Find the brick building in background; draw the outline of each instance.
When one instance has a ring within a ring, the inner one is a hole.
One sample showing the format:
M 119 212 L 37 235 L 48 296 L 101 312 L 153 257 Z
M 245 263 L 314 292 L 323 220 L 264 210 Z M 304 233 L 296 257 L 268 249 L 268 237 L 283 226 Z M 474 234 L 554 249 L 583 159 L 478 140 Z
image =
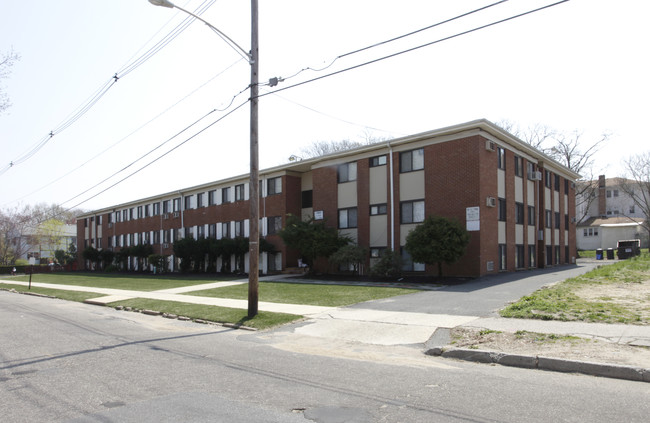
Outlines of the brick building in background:
M 575 185 L 578 175 L 489 121 L 478 120 L 462 124 L 370 145 L 347 151 L 288 164 L 260 171 L 260 235 L 277 247 L 275 254 L 261 253 L 260 264 L 261 273 L 273 273 L 297 266 L 299 254 L 285 247 L 277 233 L 284 225 L 288 214 L 319 219 L 354 239 L 357 244 L 368 248 L 369 254 L 365 269 L 386 249 L 403 252 L 406 273 L 436 274 L 436 269 L 411 261 L 403 248 L 407 233 L 431 214 L 457 219 L 469 230 L 470 240 L 465 256 L 455 265 L 443 267 L 446 275 L 477 277 L 492 273 L 575 263 L 576 254 Z M 78 218 L 78 242 L 80 254 L 85 247 L 119 249 L 123 247 L 147 243 L 152 245 L 155 253 L 169 256 L 170 269 L 178 269 L 178 262 L 173 256 L 173 241 L 183 237 L 206 238 L 248 236 L 249 191 L 247 174 L 85 213 Z M 130 266 L 138 266 L 134 259 Z

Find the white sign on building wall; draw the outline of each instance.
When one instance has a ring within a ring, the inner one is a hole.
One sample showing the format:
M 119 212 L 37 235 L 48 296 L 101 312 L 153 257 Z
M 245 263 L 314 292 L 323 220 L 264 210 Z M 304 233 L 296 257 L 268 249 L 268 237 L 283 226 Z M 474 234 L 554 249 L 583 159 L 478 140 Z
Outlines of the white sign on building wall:
M 466 227 L 467 231 L 480 231 L 480 207 L 466 207 Z

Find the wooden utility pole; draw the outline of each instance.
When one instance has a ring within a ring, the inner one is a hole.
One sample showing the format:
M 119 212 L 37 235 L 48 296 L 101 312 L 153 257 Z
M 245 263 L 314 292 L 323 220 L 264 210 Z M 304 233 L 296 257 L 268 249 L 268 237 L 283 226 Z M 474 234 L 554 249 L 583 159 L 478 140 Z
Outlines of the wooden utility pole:
M 258 137 L 258 80 L 259 62 L 258 39 L 258 0 L 251 0 L 251 45 L 250 58 L 251 74 L 250 97 L 250 182 L 249 186 L 250 200 L 249 263 L 248 315 L 250 319 L 258 314 L 259 260 L 259 178 Z

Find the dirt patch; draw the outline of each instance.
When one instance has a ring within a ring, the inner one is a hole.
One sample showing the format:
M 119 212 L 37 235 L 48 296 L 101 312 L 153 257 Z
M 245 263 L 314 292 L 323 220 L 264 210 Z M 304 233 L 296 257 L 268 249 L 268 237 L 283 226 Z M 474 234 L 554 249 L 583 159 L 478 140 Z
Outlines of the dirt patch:
M 601 363 L 626 365 L 646 368 L 650 368 L 650 348 L 623 344 L 618 344 L 603 340 L 596 340 L 577 337 L 548 334 L 539 334 L 521 331 L 516 333 L 499 332 L 459 327 L 451 330 L 451 348 L 467 348 L 534 356 L 540 356 L 592 362 Z
M 640 316 L 640 320 L 645 322 L 650 321 L 650 280 L 646 280 L 639 283 L 623 283 L 596 285 L 589 285 L 574 291 L 575 295 L 589 302 L 599 302 L 616 304 L 623 307 L 631 312 Z

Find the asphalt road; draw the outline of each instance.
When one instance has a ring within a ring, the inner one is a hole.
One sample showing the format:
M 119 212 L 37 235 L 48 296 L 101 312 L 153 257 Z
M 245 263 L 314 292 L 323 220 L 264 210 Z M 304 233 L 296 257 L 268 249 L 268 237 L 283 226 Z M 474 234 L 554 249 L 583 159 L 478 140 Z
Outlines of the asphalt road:
M 355 305 L 350 308 L 358 308 L 391 311 L 485 317 L 494 316 L 503 306 L 535 291 L 545 285 L 583 274 L 593 269 L 604 262 L 581 262 L 576 265 L 526 271 L 487 276 L 457 285 L 446 286 L 437 290 L 427 291 L 420 291 L 413 294 L 366 302 Z
M 650 411 L 650 384 L 451 361 L 423 355 L 419 349 L 369 346 L 305 338 L 292 344 L 275 332 L 247 332 L 171 320 L 94 306 L 8 293 L 0 290 L 0 414 L 2 422 L 306 422 L 547 422 L 551 421 L 646 422 Z

